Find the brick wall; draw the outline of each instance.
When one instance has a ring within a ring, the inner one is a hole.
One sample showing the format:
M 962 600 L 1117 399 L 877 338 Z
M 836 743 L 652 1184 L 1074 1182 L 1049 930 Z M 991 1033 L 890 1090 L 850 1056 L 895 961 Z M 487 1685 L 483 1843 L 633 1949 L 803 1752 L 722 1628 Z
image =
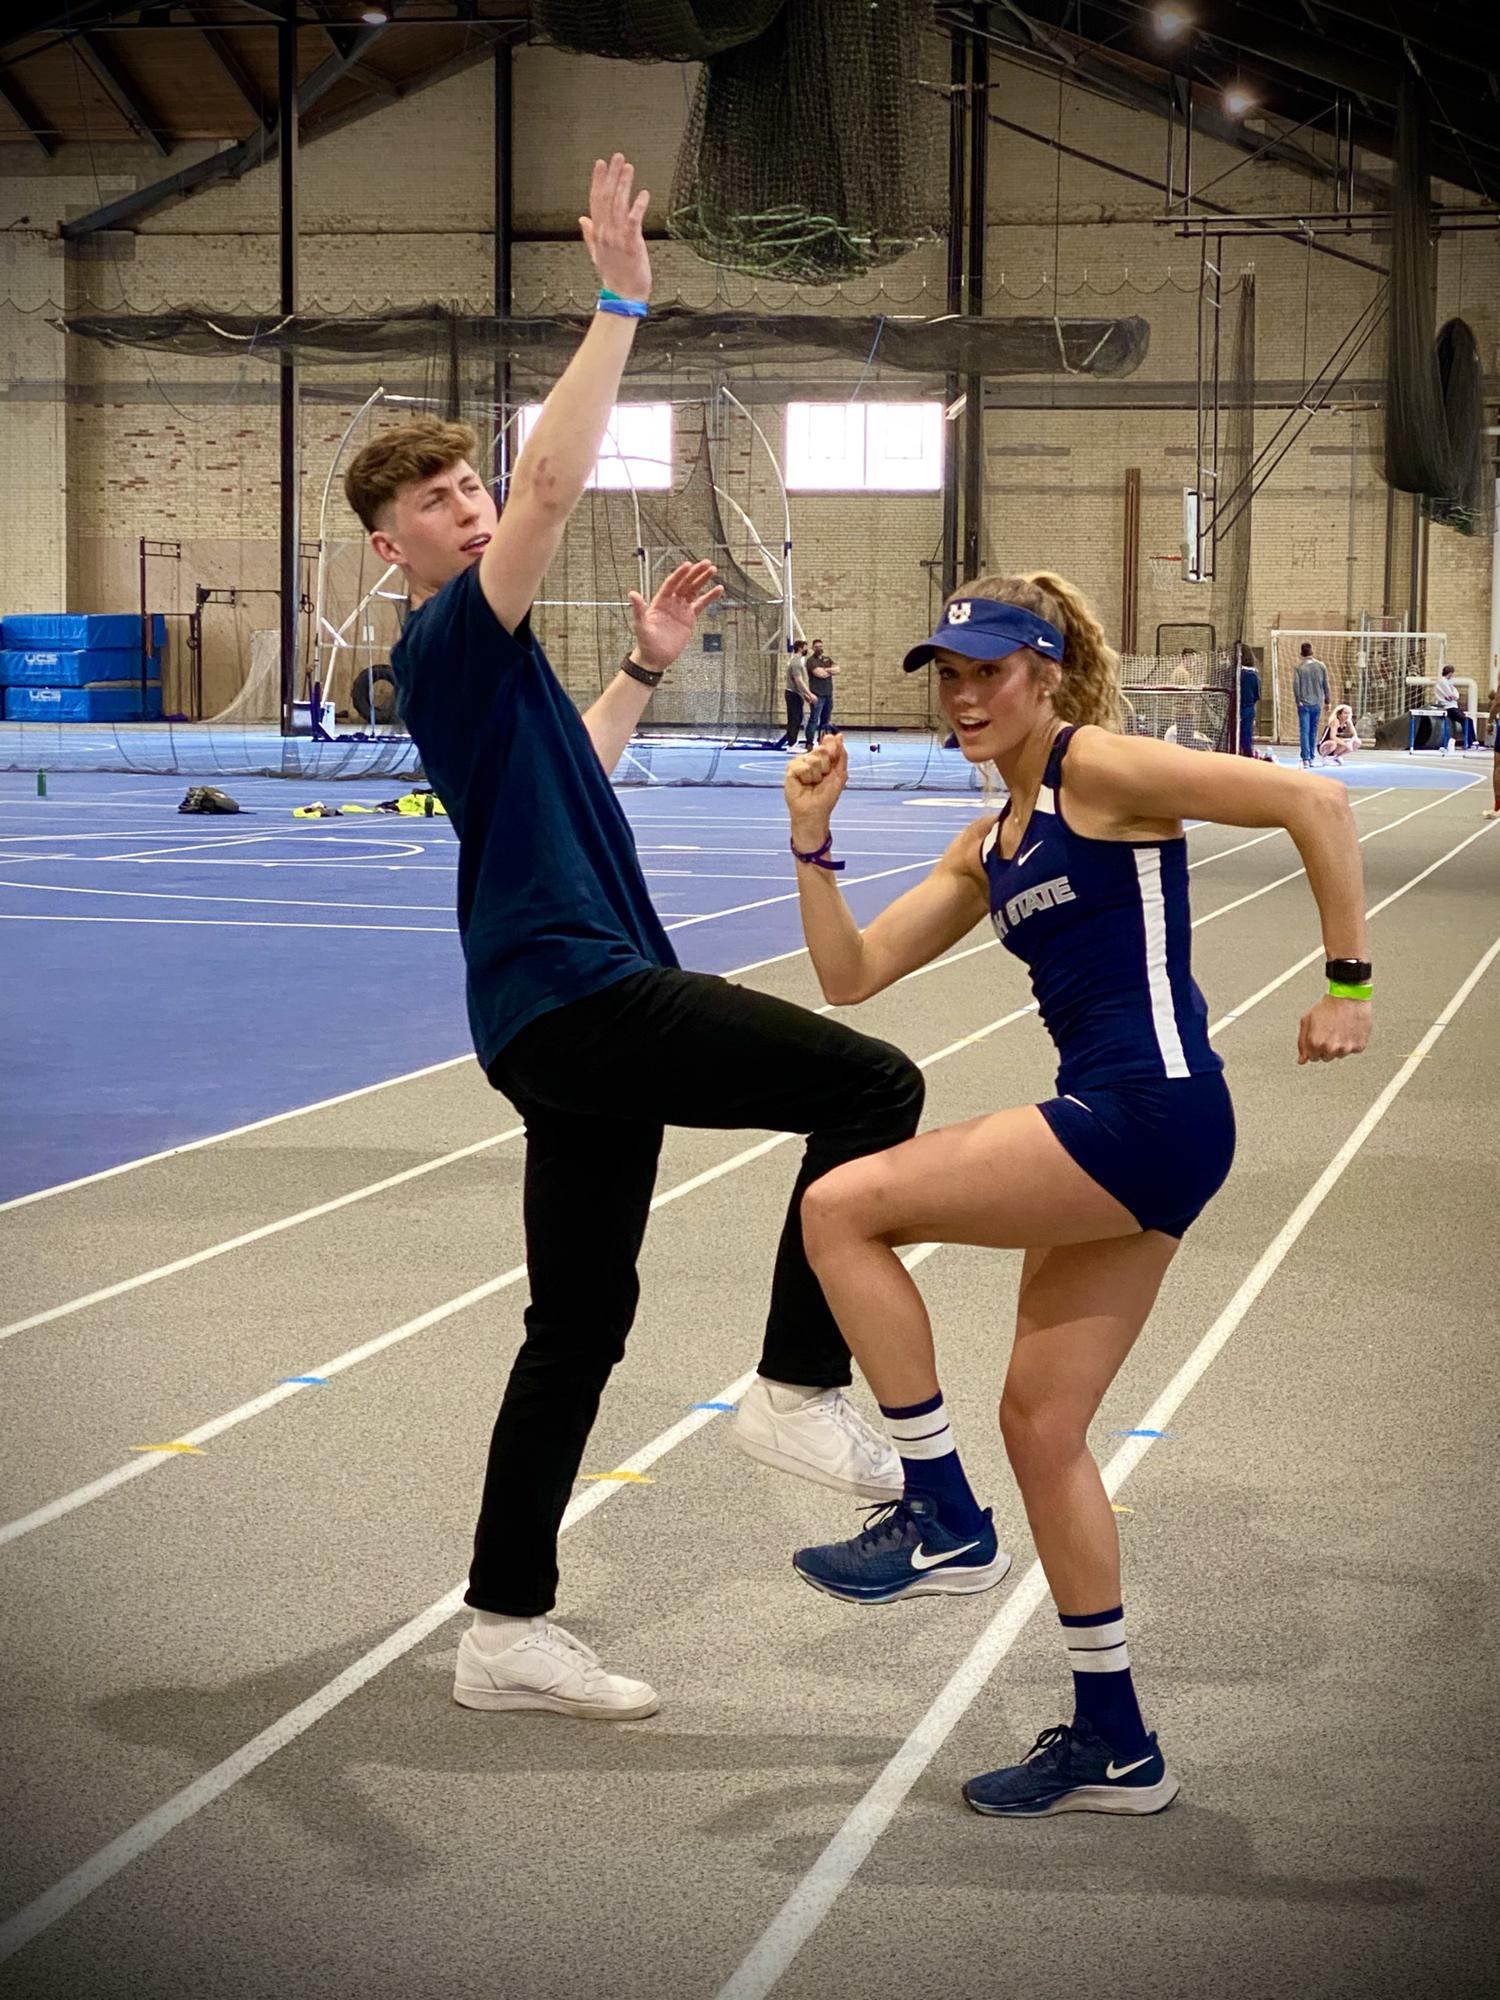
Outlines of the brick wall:
M 274 589 L 278 474 L 275 370 L 254 358 L 202 361 L 67 341 L 48 325 L 48 304 L 273 306 L 276 286 L 275 172 L 268 168 L 164 211 L 84 258 L 47 238 L 57 219 L 159 174 L 156 157 L 115 145 L 4 176 L 0 221 L 31 220 L 0 239 L 0 353 L 6 457 L 25 477 L 0 484 L 0 609 L 116 609 L 134 603 L 137 537 L 145 533 L 182 542 L 182 566 L 159 571 L 158 600 L 185 609 L 194 583 Z M 1076 576 L 1115 631 L 1120 613 L 1124 471 L 1142 470 L 1144 553 L 1178 548 L 1182 487 L 1192 481 L 1199 247 L 1153 221 L 1159 204 L 1148 189 L 999 128 L 992 130 L 989 311 L 1141 315 L 1151 322 L 1150 352 L 1136 376 L 1107 386 L 1056 376 L 1001 383 L 985 426 L 985 566 L 1056 567 Z M 439 298 L 488 302 L 491 273 L 491 80 L 482 65 L 307 148 L 303 159 L 301 276 L 305 300 L 357 310 Z M 1250 636 L 1263 641 L 1271 623 L 1323 626 L 1381 606 L 1387 547 L 1378 411 L 1339 406 L 1314 416 L 1255 502 Z M 928 621 L 941 515 L 938 498 L 793 496 L 797 612 L 843 665 L 840 700 L 895 721 L 915 719 L 926 693 L 894 670 L 895 653 Z M 663 204 L 693 77 L 673 67 L 604 64 L 537 47 L 515 57 L 517 222 L 523 231 L 572 233 L 594 151 L 625 142 Z M 1226 278 L 1253 264 L 1258 289 L 1258 443 L 1268 442 L 1283 413 L 1371 295 L 1377 274 L 1274 238 L 1225 240 Z M 654 248 L 658 298 L 778 309 L 943 311 L 943 247 L 937 244 L 838 294 L 802 292 L 717 271 L 666 242 Z M 1158 122 L 1046 84 L 1001 65 L 991 107 L 1080 148 L 1149 176 L 1161 173 L 1165 133 Z M 1491 544 L 1431 530 L 1427 622 L 1449 631 L 1453 656 L 1477 666 L 1487 650 Z M 302 417 L 304 530 L 315 533 L 318 499 L 339 435 L 378 378 L 375 366 L 308 371 Z M 1500 371 L 1500 238 L 1475 234 L 1442 240 L 1438 314 L 1461 310 L 1479 333 L 1487 373 Z M 620 501 L 598 501 L 579 514 L 547 594 L 575 599 L 616 594 L 620 543 L 634 532 Z M 1214 195 L 1255 211 L 1327 201 L 1289 169 L 1202 143 L 1194 179 L 1226 175 Z M 518 244 L 514 273 L 520 310 L 556 309 L 591 296 L 590 267 L 574 242 Z M 737 419 L 725 427 L 719 477 L 774 550 L 781 538 L 781 500 L 770 465 Z M 549 612 L 546 629 L 565 680 L 582 697 L 623 636 L 619 620 L 590 610 Z M 275 622 L 270 596 L 209 611 L 208 706 L 218 706 L 239 684 L 253 627 Z M 1206 616 L 1203 589 L 1159 586 L 1141 565 L 1141 642 L 1162 622 Z M 712 391 L 712 356 L 678 358 L 668 389 L 681 399 Z M 779 451 L 783 418 L 773 391 L 735 377 Z M 1379 382 L 1384 355 L 1377 341 L 1354 367 L 1359 382 Z M 420 395 L 426 371 L 408 365 L 387 385 Z M 1378 264 L 1384 247 L 1354 238 L 1345 248 Z M 334 531 L 353 540 L 355 527 L 336 498 Z M 878 366 L 865 393 L 892 391 Z

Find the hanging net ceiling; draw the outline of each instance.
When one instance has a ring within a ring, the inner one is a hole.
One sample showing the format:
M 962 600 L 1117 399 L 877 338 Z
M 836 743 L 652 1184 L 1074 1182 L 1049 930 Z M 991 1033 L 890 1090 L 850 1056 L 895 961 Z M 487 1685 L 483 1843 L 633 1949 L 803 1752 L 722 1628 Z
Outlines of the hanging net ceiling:
M 625 59 L 682 62 L 704 60 L 760 36 L 781 10 L 785 0 L 533 0 L 532 24 L 551 41 L 574 52 Z
M 906 392 L 940 386 L 948 374 L 998 376 L 1053 374 L 1123 377 L 1132 374 L 1146 357 L 1150 328 L 1143 318 L 836 315 L 711 312 L 667 306 L 640 325 L 626 377 L 689 373 L 773 371 L 782 382 L 813 374 L 829 380 L 843 369 L 867 382 L 901 375 Z M 428 305 L 357 317 L 306 313 L 283 319 L 185 309 L 151 314 L 86 312 L 61 319 L 63 331 L 107 344 L 199 356 L 290 356 L 303 363 L 381 364 L 390 360 L 441 363 L 452 358 L 509 365 L 517 395 L 549 390 L 589 325 L 588 314 L 499 317 Z
M 946 226 L 940 100 L 920 87 L 923 36 L 934 24 L 928 0 L 535 0 L 534 21 L 555 43 L 571 50 L 634 60 L 701 61 L 703 65 L 677 160 L 667 217 L 668 231 L 717 267 L 821 284 L 858 275 L 893 261 Z

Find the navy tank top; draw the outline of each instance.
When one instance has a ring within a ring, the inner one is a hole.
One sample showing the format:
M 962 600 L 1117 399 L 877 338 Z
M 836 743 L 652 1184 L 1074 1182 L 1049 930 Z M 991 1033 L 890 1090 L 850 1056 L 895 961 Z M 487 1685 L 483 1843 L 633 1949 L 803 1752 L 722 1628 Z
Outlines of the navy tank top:
M 988 881 L 992 922 L 1003 945 L 1027 966 L 1041 1017 L 1059 1052 L 1058 1091 L 1064 1094 L 1088 1085 L 1151 1082 L 1217 1072 L 1224 1066 L 1207 1039 L 1207 1007 L 1191 975 L 1186 838 L 1155 842 L 1110 841 L 1084 837 L 1065 824 L 1061 804 L 1065 755 L 1075 729 L 1067 725 L 1055 738 L 1032 816 L 1012 861 L 1001 858 L 998 836 L 1011 810 L 1008 803 L 982 844 L 981 856 Z

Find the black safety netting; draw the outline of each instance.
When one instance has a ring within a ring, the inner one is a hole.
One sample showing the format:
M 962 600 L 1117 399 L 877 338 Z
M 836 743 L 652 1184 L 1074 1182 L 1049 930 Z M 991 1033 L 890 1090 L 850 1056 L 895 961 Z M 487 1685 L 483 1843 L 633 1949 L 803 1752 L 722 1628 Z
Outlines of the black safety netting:
M 890 263 L 940 231 L 946 218 L 941 99 L 920 87 L 923 32 L 933 25 L 929 0 L 788 0 L 760 36 L 705 63 L 678 157 L 667 221 L 669 232 L 716 266 L 818 284 L 844 279 Z
M 1435 247 L 1431 194 L 1426 91 L 1416 78 L 1403 80 L 1396 131 L 1386 392 L 1385 475 L 1391 487 L 1425 496 L 1431 518 L 1469 533 L 1477 532 L 1486 511 L 1483 441 L 1484 415 L 1482 371 L 1472 331 L 1461 321 L 1450 321 L 1433 343 Z
M 1493 503 L 1485 445 L 1485 398 L 1483 366 L 1475 334 L 1466 322 L 1455 317 L 1444 324 L 1437 338 L 1437 363 L 1442 391 L 1445 420 L 1452 453 L 1451 483 L 1448 494 L 1429 497 L 1427 511 L 1432 519 L 1471 536 L 1489 529 Z
M 1146 356 L 1151 328 L 1145 319 L 1039 315 L 910 317 L 863 314 L 716 312 L 666 305 L 639 326 L 626 378 L 673 370 L 774 371 L 778 380 L 830 379 L 840 366 L 867 382 L 898 373 L 911 389 L 941 386 L 947 374 L 1009 376 L 1056 373 L 1114 378 L 1134 373 Z M 67 315 L 59 323 L 64 331 L 109 345 L 205 356 L 290 357 L 305 365 L 404 362 L 444 363 L 457 345 L 468 356 L 482 350 L 492 366 L 507 366 L 517 396 L 548 392 L 589 325 L 590 314 L 503 317 L 435 304 L 360 316 L 305 313 L 279 319 L 185 308 L 151 314 L 90 312 Z
M 1254 499 L 1256 360 L 1256 293 L 1254 272 L 1242 272 L 1226 328 L 1229 365 L 1219 387 L 1225 418 L 1214 510 L 1214 559 L 1210 613 L 1212 627 L 1230 646 L 1248 633 Z
M 580 53 L 642 61 L 701 61 L 760 36 L 781 9 L 785 0 L 532 0 L 533 26 L 555 45 Z

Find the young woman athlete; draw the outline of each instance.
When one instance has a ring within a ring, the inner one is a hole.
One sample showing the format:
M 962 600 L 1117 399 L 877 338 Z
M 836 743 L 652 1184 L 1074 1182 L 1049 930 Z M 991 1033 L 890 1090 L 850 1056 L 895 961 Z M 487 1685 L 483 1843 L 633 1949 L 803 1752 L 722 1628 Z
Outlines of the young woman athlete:
M 1185 819 L 1288 829 L 1305 863 L 1327 949 L 1329 990 L 1301 1019 L 1298 1061 L 1328 1061 L 1363 1050 L 1371 1031 L 1361 867 L 1345 786 L 1255 763 L 1112 733 L 1117 662 L 1083 597 L 1062 578 L 1044 573 L 977 580 L 948 602 L 938 631 L 905 657 L 908 672 L 936 660 L 942 709 L 970 762 L 994 760 L 1010 792 L 1004 811 L 961 832 L 927 879 L 859 930 L 831 873 L 831 816 L 847 774 L 837 736 L 788 768 L 786 782 L 805 936 L 826 997 L 841 1006 L 867 999 L 946 951 L 988 911 L 1001 942 L 1024 962 L 1060 1060 L 1056 1096 L 1043 1104 L 986 1114 L 837 1168 L 807 1189 L 802 1205 L 805 1246 L 840 1327 L 877 1397 L 903 1464 L 905 1491 L 850 1542 L 800 1550 L 793 1563 L 810 1584 L 861 1603 L 992 1587 L 1009 1566 L 966 1481 L 944 1410 L 927 1312 L 896 1248 L 924 1240 L 1024 1249 L 1014 1343 L 1000 1406 L 1000 1427 L 1064 1632 L 1077 1702 L 1073 1723 L 1044 1731 L 1021 1763 L 969 1781 L 964 1796 L 981 1813 L 1028 1816 L 1083 1809 L 1146 1814 L 1166 1807 L 1179 1789 L 1137 1705 L 1124 1636 L 1117 1527 L 1086 1437 L 1089 1423 L 1145 1321 L 1183 1234 L 1227 1176 L 1235 1146 L 1232 1107 L 1191 974 Z

